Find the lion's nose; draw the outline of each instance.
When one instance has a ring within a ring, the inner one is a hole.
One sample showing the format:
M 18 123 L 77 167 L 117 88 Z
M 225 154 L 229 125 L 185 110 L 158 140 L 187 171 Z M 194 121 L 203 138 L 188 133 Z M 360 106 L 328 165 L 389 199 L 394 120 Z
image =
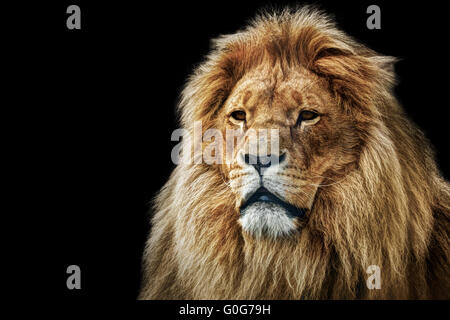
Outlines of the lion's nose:
M 263 174 L 264 169 L 276 164 L 279 164 L 284 161 L 286 157 L 286 153 L 284 153 L 280 155 L 272 155 L 262 156 L 249 154 L 245 154 L 244 157 L 245 163 L 254 167 L 260 175 Z

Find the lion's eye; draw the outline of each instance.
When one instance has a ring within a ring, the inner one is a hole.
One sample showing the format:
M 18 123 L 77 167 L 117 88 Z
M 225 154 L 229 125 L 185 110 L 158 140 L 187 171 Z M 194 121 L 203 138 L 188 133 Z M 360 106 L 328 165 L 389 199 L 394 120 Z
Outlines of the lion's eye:
M 305 110 L 300 113 L 297 123 L 300 123 L 302 121 L 312 120 L 318 117 L 318 114 L 316 112 Z
M 246 113 L 243 111 L 235 111 L 231 113 L 231 117 L 236 120 L 241 121 L 245 121 L 246 117 Z

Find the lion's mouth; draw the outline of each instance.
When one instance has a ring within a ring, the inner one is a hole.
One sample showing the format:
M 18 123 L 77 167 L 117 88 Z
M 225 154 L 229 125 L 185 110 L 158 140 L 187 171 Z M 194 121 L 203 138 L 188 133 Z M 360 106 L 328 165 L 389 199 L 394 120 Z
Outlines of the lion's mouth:
M 299 208 L 288 203 L 282 200 L 276 196 L 264 187 L 260 187 L 240 208 L 241 216 L 245 209 L 251 205 L 259 202 L 272 203 L 277 204 L 284 208 L 289 216 L 293 217 L 292 218 L 305 216 L 307 209 Z

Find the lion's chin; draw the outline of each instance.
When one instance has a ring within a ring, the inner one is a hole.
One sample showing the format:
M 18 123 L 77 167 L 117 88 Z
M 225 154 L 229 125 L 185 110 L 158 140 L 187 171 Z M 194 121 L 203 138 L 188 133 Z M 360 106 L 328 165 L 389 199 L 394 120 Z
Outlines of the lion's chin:
M 262 237 L 267 237 L 274 238 L 285 237 L 294 234 L 297 230 L 296 218 L 291 215 L 288 210 L 281 205 L 276 203 L 264 201 L 256 201 L 242 209 L 239 221 L 244 231 L 245 231 L 257 238 Z

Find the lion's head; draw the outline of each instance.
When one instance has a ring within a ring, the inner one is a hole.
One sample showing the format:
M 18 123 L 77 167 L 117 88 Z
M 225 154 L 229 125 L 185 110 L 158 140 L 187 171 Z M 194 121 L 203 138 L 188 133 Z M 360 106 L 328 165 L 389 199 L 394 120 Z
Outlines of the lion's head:
M 448 225 L 439 223 L 448 212 L 450 193 L 448 185 L 440 178 L 428 143 L 421 133 L 404 115 L 392 92 L 394 81 L 393 66 L 394 58 L 380 55 L 358 43 L 337 29 L 325 14 L 308 8 L 258 16 L 249 27 L 235 34 L 222 37 L 215 41 L 214 50 L 187 83 L 180 103 L 181 123 L 194 136 L 196 122 L 201 121 L 203 136 L 211 129 L 218 129 L 225 138 L 229 130 L 237 134 L 232 139 L 233 148 L 223 163 L 183 163 L 178 166 L 156 200 L 152 232 L 146 252 L 146 267 L 141 298 L 325 298 L 428 297 L 439 290 L 429 284 L 448 271 Z M 381 266 L 382 289 L 370 291 L 365 284 L 366 270 L 371 265 Z M 432 243 L 439 243 L 439 257 L 445 261 L 443 268 L 431 271 L 430 259 Z M 252 130 L 258 133 L 260 129 L 275 130 L 276 135 L 258 135 L 255 148 L 247 135 Z M 213 140 L 227 154 L 229 140 L 216 138 L 202 143 L 202 152 Z M 183 146 L 184 154 L 193 152 L 187 141 Z M 449 283 L 445 281 L 442 285 L 446 293 Z M 439 237 L 434 236 L 439 226 Z

